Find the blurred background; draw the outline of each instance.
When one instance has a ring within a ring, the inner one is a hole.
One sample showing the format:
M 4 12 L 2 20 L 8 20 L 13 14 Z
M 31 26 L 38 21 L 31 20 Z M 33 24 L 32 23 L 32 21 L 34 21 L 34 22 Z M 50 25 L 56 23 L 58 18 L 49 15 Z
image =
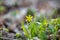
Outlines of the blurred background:
M 2 15 L 3 16 L 4 15 L 5 19 L 7 15 L 8 17 L 11 16 L 12 17 L 12 13 L 11 12 L 13 12 L 13 11 L 19 11 L 17 12 L 16 18 L 18 14 L 20 15 L 21 14 L 21 15 L 26 15 L 28 9 L 31 9 L 37 12 L 37 15 L 41 14 L 41 13 L 45 15 L 47 14 L 47 15 L 53 14 L 51 12 L 53 9 L 60 9 L 60 0 L 0 0 L 0 15 Z M 19 18 L 19 19 L 21 19 Z M 8 15 L 9 15 L 9 16 Z M 18 19 L 18 18 L 17 19 Z
M 60 0 L 0 0 L 0 28 L 2 28 L 3 26 L 4 29 L 7 28 L 11 31 L 10 32 L 14 33 L 18 33 L 19 35 L 19 30 L 23 30 L 21 28 L 21 23 L 24 19 L 24 22 L 26 18 L 24 17 L 29 14 L 30 15 L 34 16 L 35 13 L 37 17 L 40 17 L 42 14 L 42 16 L 46 16 L 46 17 L 49 21 L 50 17 L 50 16 L 54 19 L 58 17 L 60 17 Z M 25 25 L 26 27 L 26 22 Z M 22 34 L 23 36 L 23 31 Z M 18 26 L 18 27 L 17 28 L 17 26 Z M 12 35 L 12 34 L 11 33 L 11 35 Z

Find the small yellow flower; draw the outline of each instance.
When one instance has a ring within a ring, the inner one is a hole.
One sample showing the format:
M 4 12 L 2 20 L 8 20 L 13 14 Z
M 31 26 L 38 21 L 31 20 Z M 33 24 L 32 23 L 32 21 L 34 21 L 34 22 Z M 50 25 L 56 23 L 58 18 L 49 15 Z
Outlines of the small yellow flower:
M 26 16 L 26 21 L 31 22 L 33 17 L 34 16 L 28 15 L 30 16 Z

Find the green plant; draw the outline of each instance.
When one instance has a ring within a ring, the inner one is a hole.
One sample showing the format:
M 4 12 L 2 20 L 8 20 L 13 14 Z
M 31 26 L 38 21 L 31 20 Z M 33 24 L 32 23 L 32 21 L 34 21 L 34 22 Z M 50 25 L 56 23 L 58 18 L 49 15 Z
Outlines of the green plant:
M 37 24 L 36 21 L 28 23 L 28 32 L 24 26 L 23 22 L 22 24 L 22 28 L 24 31 L 26 36 L 31 39 L 32 38 L 33 40 L 33 37 L 37 37 L 36 36 L 40 38 L 42 40 L 46 40 L 47 38 L 45 30 L 46 30 L 45 26 L 43 25 L 46 25 L 46 20 L 45 20 L 41 23 L 43 24 Z
M 34 18 L 33 21 L 30 21 L 29 23 L 27 22 L 27 26 L 29 27 L 27 29 L 24 27 L 24 22 L 22 22 L 22 29 L 23 29 L 23 31 L 24 31 L 25 35 L 27 37 L 28 40 L 31 40 L 31 39 L 34 40 L 34 37 L 38 37 L 40 40 L 48 40 L 48 38 L 51 34 L 54 34 L 52 36 L 53 37 L 53 40 L 56 40 L 56 36 L 58 32 L 58 30 L 60 28 L 60 18 L 52 19 L 52 16 L 50 17 L 50 20 L 47 19 L 45 16 L 41 15 L 39 18 L 38 17 L 36 17 L 36 14 L 34 14 Z M 56 10 L 55 10 L 52 13 L 54 13 Z M 31 10 L 28 13 L 30 13 Z M 30 14 L 27 14 L 30 15 Z M 37 22 L 39 22 L 37 23 Z M 31 14 L 32 15 L 32 14 Z M 48 33 L 47 33 L 48 32 Z
M 28 15 L 34 16 L 35 12 L 36 11 L 29 8 L 27 12 L 27 16 Z

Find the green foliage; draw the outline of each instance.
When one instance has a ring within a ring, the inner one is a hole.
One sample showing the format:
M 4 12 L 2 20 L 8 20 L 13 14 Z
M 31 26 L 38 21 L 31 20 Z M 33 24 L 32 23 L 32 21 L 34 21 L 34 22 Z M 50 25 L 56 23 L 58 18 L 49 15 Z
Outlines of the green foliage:
M 21 23 L 23 31 L 25 32 L 25 36 L 29 37 L 29 35 L 25 27 L 24 26 L 24 22 Z
M 28 29 L 30 32 L 31 37 L 37 36 L 36 33 L 37 35 L 38 27 L 39 25 L 34 22 L 32 22 L 28 25 Z
M 33 17 L 35 13 L 36 12 L 31 9 L 28 9 L 27 14 L 28 15 L 32 15 Z
M 45 28 L 44 25 L 41 24 L 39 27 L 38 36 L 41 40 L 47 40 L 46 30 L 46 26 Z
M 41 40 L 47 40 L 48 39 L 48 35 L 54 34 L 53 35 L 53 40 L 56 40 L 56 36 L 58 32 L 58 30 L 60 27 L 60 18 L 52 19 L 52 16 L 50 17 L 51 19 L 49 21 L 45 16 L 41 15 L 39 18 L 35 16 L 37 15 L 33 13 L 35 12 L 29 9 L 27 13 L 27 15 L 33 15 L 34 16 L 34 20 L 32 22 L 28 23 L 27 24 L 28 28 L 27 29 L 24 27 L 24 23 L 22 23 L 22 28 L 25 33 L 25 36 L 30 40 L 30 39 L 34 39 L 34 37 L 37 37 Z M 55 10 L 51 13 L 53 13 L 57 10 Z M 38 23 L 37 24 L 37 22 L 38 22 Z M 47 34 L 47 32 L 48 32 L 48 33 Z
M 53 34 L 54 36 L 53 36 L 54 37 L 53 40 L 57 39 L 55 37 L 57 35 L 58 32 L 58 28 L 60 28 L 60 18 L 55 19 L 52 21 L 52 19 L 48 23 L 48 20 L 46 18 L 44 18 L 45 19 L 39 22 L 39 23 L 41 23 L 41 24 L 36 23 L 37 21 L 33 21 L 33 22 L 28 23 L 28 29 L 26 30 L 26 28 L 24 27 L 24 24 L 22 25 L 22 27 L 25 33 L 25 34 L 27 36 L 27 38 L 30 38 L 30 39 L 32 38 L 33 39 L 33 37 L 38 37 L 39 39 L 41 39 L 41 40 L 47 40 L 48 37 L 47 37 L 48 33 L 46 34 L 46 30 L 51 34 L 48 35 Z M 27 31 L 28 30 L 28 31 Z
M 42 40 L 46 40 L 47 38 L 46 32 L 45 29 L 47 28 L 44 27 L 45 23 L 43 26 L 43 22 L 41 25 L 37 23 L 34 21 L 35 22 L 30 22 L 28 25 L 28 33 L 25 28 L 25 27 L 22 26 L 23 29 L 26 35 L 28 38 L 32 38 L 37 36 L 38 37 Z M 31 36 L 27 36 L 29 34 Z M 45 21 L 44 20 L 44 22 L 45 22 Z

